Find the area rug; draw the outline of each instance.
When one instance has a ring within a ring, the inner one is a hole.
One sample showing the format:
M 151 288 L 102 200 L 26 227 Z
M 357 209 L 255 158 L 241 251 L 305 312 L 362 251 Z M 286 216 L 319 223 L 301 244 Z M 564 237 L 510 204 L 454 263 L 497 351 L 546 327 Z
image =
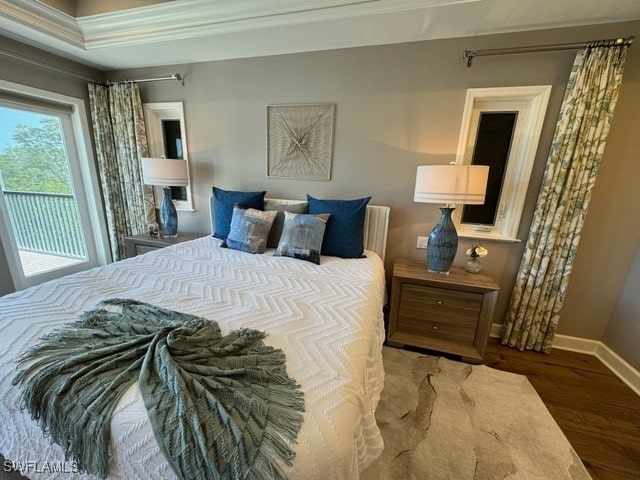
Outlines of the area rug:
M 376 416 L 385 444 L 383 454 L 361 474 L 361 480 L 451 480 L 482 480 L 507 479 L 558 480 L 562 479 L 581 480 L 591 478 L 574 450 L 525 376 L 499 371 L 483 365 L 473 365 L 384 346 L 385 385 Z

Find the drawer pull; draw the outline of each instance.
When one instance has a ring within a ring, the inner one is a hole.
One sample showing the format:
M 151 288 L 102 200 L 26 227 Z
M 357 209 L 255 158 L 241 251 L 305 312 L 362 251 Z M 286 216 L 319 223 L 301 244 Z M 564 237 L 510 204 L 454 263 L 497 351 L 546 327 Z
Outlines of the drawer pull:
M 443 303 L 443 301 L 441 300 L 436 300 L 436 305 L 442 305 Z
M 437 325 L 433 325 L 435 326 L 432 326 L 433 331 L 434 330 L 438 330 L 438 326 Z

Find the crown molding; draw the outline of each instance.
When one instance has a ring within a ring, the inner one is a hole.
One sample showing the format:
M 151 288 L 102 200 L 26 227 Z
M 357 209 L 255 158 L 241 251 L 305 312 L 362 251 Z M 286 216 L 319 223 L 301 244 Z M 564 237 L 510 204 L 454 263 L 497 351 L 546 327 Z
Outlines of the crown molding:
M 477 2 L 482 0 L 282 0 L 267 4 L 262 0 L 241 1 L 231 0 L 180 0 L 150 6 L 77 18 L 77 23 L 83 35 L 85 49 L 92 49 L 181 40 L 190 38 L 301 24 L 368 15 L 382 14 L 456 4 Z
M 640 19 L 640 3 L 626 0 L 581 0 L 581 9 L 575 10 L 558 1 L 546 9 L 540 9 L 538 0 L 520 0 L 516 2 L 495 0 L 174 0 L 136 8 L 77 17 L 59 11 L 39 0 L 0 0 L 0 34 L 98 69 L 113 70 L 324 50 L 474 36 L 480 31 L 484 33 L 515 32 L 612 21 L 622 22 Z
M 75 18 L 65 13 L 59 11 L 37 0 L 0 0 L 0 10 L 4 19 L 18 24 L 22 26 L 54 38 L 67 44 L 84 49 L 84 38 Z M 26 31 L 23 37 L 30 37 Z

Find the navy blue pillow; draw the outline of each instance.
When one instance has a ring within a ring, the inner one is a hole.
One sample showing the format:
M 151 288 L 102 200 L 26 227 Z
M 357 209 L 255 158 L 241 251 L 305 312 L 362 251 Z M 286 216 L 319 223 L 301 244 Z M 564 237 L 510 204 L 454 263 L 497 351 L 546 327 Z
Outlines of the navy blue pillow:
M 234 205 L 238 204 L 243 207 L 248 208 L 252 208 L 260 210 L 264 210 L 264 197 L 267 191 L 255 192 L 227 191 L 213 186 L 214 208 L 214 232 L 213 236 L 220 239 L 226 239 L 229 233 L 233 212 Z
M 308 214 L 315 214 L 329 213 L 331 215 L 327 223 L 322 246 L 322 255 L 335 256 L 345 258 L 361 258 L 364 250 L 364 226 L 366 207 L 371 197 L 352 200 L 320 200 L 307 195 L 309 207 Z

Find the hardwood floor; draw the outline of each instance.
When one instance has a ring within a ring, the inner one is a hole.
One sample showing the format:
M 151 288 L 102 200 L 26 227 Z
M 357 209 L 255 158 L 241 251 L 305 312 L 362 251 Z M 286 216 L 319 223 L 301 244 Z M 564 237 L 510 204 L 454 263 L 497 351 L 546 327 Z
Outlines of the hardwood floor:
M 493 368 L 525 375 L 529 380 L 580 457 L 594 480 L 607 480 L 640 479 L 640 397 L 617 377 L 594 356 L 555 349 L 549 355 L 533 352 L 523 352 L 500 345 L 493 337 L 489 342 L 483 363 Z

